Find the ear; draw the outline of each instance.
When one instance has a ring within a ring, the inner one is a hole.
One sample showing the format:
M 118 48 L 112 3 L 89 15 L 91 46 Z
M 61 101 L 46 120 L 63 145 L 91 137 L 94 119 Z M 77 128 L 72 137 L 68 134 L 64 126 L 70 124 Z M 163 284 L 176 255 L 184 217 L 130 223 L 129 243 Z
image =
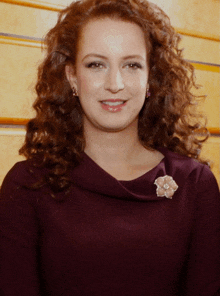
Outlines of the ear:
M 70 84 L 71 88 L 75 88 L 76 92 L 77 90 L 77 79 L 75 73 L 75 71 L 73 67 L 74 66 L 68 65 L 65 66 L 65 71 L 66 77 Z

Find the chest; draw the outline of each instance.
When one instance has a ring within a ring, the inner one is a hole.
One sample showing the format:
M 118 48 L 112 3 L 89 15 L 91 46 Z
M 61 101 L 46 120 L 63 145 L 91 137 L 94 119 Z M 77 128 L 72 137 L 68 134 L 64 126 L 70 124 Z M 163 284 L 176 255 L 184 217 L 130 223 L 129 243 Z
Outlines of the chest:
M 51 254 L 52 249 L 56 253 L 70 255 L 85 251 L 85 254 L 93 250 L 107 256 L 111 254 L 112 250 L 124 253 L 132 251 L 134 254 L 146 250 L 150 256 L 157 255 L 164 252 L 171 257 L 175 254 L 181 257 L 186 250 L 192 224 L 192 220 L 190 210 L 184 211 L 184 205 L 180 205 L 178 201 L 170 200 L 164 200 L 148 202 L 126 201 L 105 196 L 101 196 L 85 192 L 78 192 L 75 190 L 73 198 L 61 204 L 55 202 L 51 207 L 45 207 L 41 217 L 43 228 L 42 244 L 44 249 Z
M 139 290 L 137 295 L 146 295 L 146 291 L 153 291 L 150 295 L 172 295 L 185 262 L 188 250 L 189 239 L 192 226 L 192 214 L 188 206 L 181 205 L 177 200 L 166 200 L 141 202 L 124 200 L 83 191 L 78 188 L 74 190 L 71 198 L 61 203 L 46 204 L 42 206 L 40 213 L 41 228 L 40 237 L 40 262 L 45 276 L 48 280 L 48 286 L 53 286 L 56 292 L 63 284 L 63 277 L 66 285 L 67 281 L 73 292 L 80 291 L 79 295 L 120 295 L 121 291 L 126 291 L 123 295 L 133 295 Z

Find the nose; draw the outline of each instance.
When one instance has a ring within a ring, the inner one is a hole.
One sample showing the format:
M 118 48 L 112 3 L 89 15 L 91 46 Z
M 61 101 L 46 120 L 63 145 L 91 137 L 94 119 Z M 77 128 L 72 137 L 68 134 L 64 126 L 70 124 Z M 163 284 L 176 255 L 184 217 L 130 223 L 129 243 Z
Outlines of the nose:
M 121 73 L 119 69 L 110 69 L 108 75 L 106 77 L 105 85 L 105 89 L 111 91 L 113 93 L 117 93 L 119 91 L 124 89 L 124 82 Z

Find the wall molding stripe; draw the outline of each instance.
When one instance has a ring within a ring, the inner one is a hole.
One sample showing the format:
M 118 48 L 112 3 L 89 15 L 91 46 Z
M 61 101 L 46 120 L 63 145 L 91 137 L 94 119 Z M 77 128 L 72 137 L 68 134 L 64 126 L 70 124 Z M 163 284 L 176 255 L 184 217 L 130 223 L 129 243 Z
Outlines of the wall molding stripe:
M 33 37 L 34 36 L 21 35 L 10 33 L 0 32 L 0 36 L 10 37 L 23 40 L 36 41 L 38 41 L 43 42 L 43 38 Z
M 187 60 L 188 62 L 197 64 L 201 64 L 213 66 L 220 67 L 220 64 L 211 63 L 207 62 L 197 61 L 191 60 Z
M 204 64 L 205 63 L 191 63 L 194 68 L 198 70 L 200 70 L 214 72 L 220 73 L 220 66 L 216 65 L 216 66 Z
M 26 130 L 24 129 L 10 129 L 6 128 L 8 129 L 2 128 L 0 126 L 0 136 L 25 136 L 26 134 Z
M 63 5 L 50 3 L 36 0 L 30 0 L 32 1 L 26 0 L 0 0 L 0 2 L 3 2 L 11 4 L 19 5 L 21 6 L 25 6 L 33 8 L 42 9 L 59 12 L 61 10 L 65 8 L 66 6 Z
M 208 127 L 208 129 L 211 135 L 219 135 L 220 137 L 220 128 L 212 127 Z
M 42 41 L 31 39 L 25 39 L 18 37 L 5 36 L 0 34 L 0 44 L 8 44 L 20 46 L 31 47 L 38 48 L 42 48 Z
M 17 5 L 30 7 L 34 8 L 43 9 L 60 12 L 59 11 L 61 10 L 66 7 L 66 6 L 58 4 L 55 4 L 37 0 L 0 0 L 0 2 L 4 2 L 6 3 L 13 4 Z M 205 39 L 215 41 L 220 42 L 220 36 L 213 34 L 207 34 L 205 33 L 192 30 L 179 28 L 175 28 L 175 29 L 179 34 L 193 37 Z
M 12 118 L 0 117 L 0 125 L 26 125 L 30 119 L 24 118 Z
M 220 42 L 220 36 L 218 35 L 212 34 L 208 34 L 197 31 L 187 29 L 175 28 L 176 32 L 182 35 L 186 35 L 187 36 L 199 38 L 213 41 Z
M 186 60 L 193 65 L 195 69 L 200 70 L 214 72 L 220 73 L 220 64 L 209 63 L 205 62 L 190 60 Z
M 12 127 L 16 125 L 17 126 L 25 126 L 28 122 L 31 119 L 25 118 L 12 118 L 0 117 L 0 127 L 4 125 L 4 127 L 9 126 L 7 127 Z M 208 129 L 211 135 L 219 135 L 220 137 L 220 128 L 216 127 L 208 127 Z

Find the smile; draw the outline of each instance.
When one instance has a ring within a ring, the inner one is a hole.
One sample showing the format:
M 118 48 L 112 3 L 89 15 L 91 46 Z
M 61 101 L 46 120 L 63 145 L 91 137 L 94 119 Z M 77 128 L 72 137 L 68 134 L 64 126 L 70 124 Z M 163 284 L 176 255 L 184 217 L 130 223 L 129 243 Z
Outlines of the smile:
M 101 105 L 104 110 L 111 112 L 117 112 L 121 111 L 124 106 L 126 105 L 126 101 L 120 100 L 104 100 L 106 101 L 101 101 Z
M 102 103 L 110 106 L 117 106 L 123 104 L 124 104 L 125 101 L 118 101 L 114 102 L 110 101 L 102 101 Z

